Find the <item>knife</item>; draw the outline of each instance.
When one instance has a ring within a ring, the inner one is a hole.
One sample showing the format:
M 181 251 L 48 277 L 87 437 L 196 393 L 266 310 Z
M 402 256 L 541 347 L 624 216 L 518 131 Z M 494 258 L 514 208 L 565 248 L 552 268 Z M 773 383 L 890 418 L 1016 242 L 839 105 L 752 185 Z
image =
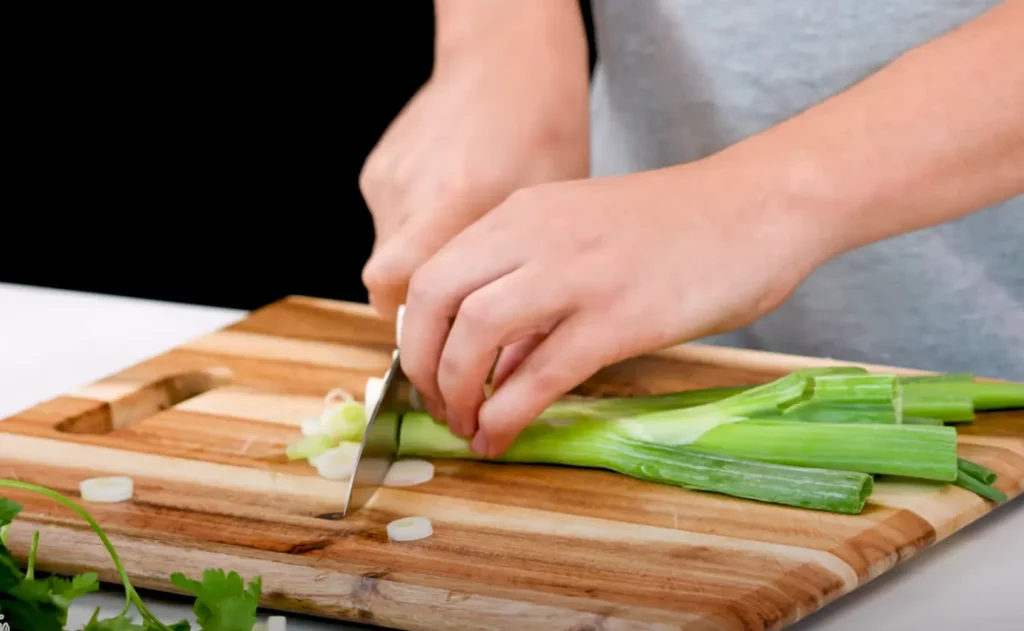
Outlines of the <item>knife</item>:
M 398 457 L 401 424 L 404 413 L 418 408 L 418 396 L 401 367 L 399 341 L 404 304 L 399 310 L 396 326 L 396 347 L 392 354 L 392 361 L 383 378 L 380 395 L 370 413 L 359 451 L 356 455 L 356 465 L 348 486 L 346 502 L 340 517 L 344 518 L 361 508 L 370 501 L 381 486 L 390 467 Z

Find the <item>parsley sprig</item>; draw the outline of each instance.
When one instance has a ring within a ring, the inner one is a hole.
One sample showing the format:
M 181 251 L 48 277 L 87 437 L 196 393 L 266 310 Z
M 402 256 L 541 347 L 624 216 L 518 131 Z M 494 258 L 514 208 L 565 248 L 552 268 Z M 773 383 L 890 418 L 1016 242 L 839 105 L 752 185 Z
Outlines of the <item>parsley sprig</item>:
M 82 573 L 69 579 L 58 576 L 36 579 L 34 570 L 39 539 L 38 532 L 34 533 L 25 572 L 6 546 L 7 529 L 24 507 L 6 498 L 0 497 L 0 614 L 11 629 L 38 631 L 65 631 L 70 603 L 76 598 L 99 589 L 98 575 L 94 572 Z M 199 631 L 251 631 L 257 620 L 257 611 L 261 594 L 261 577 L 255 577 L 246 585 L 239 574 L 216 569 L 206 569 L 201 580 L 190 579 L 181 573 L 173 573 L 170 578 L 173 585 L 197 597 L 193 606 Z M 146 606 L 130 581 L 121 559 L 103 530 L 87 511 L 65 496 L 48 488 L 16 480 L 0 479 L 0 488 L 7 487 L 35 492 L 48 497 L 72 510 L 86 520 L 99 537 L 113 560 L 125 590 L 125 606 L 119 614 L 111 618 L 99 619 L 99 610 L 94 611 L 90 620 L 78 631 L 192 631 L 191 625 L 186 619 L 169 625 L 158 620 Z M 140 624 L 127 617 L 133 605 L 142 620 Z

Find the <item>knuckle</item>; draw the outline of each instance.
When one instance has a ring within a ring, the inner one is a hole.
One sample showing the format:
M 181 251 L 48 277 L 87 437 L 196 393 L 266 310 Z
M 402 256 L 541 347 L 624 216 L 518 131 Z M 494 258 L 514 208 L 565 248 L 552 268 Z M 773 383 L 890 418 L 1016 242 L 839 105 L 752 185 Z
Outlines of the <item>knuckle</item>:
M 364 163 L 362 168 L 359 174 L 358 183 L 361 194 L 365 197 L 371 197 L 377 188 L 377 185 L 382 179 L 379 174 L 379 162 L 375 153 L 372 153 Z
M 430 310 L 436 308 L 443 302 L 444 296 L 443 284 L 439 281 L 439 277 L 433 270 L 433 266 L 425 264 L 413 271 L 409 279 L 408 300 L 417 304 L 419 309 Z
M 529 362 L 523 366 L 523 375 L 524 389 L 530 398 L 536 400 L 543 399 L 559 389 L 561 384 L 567 382 L 567 375 L 565 369 L 550 361 L 543 361 L 539 362 Z
M 474 193 L 474 188 L 470 183 L 468 179 L 459 175 L 448 174 L 436 181 L 436 194 L 438 199 L 453 200 L 461 200 L 471 198 Z
M 461 323 L 469 333 L 475 337 L 488 337 L 493 335 L 500 326 L 500 317 L 495 304 L 482 293 L 474 293 L 464 300 L 457 315 L 462 321 Z
M 510 193 L 506 199 L 503 205 L 507 207 L 520 208 L 527 208 L 533 205 L 536 196 L 535 187 L 527 187 L 525 188 L 519 188 Z
M 456 399 L 459 392 L 459 376 L 464 374 L 464 363 L 462 359 L 449 352 L 444 352 L 441 357 L 438 364 L 438 386 L 442 394 L 446 400 L 452 400 Z
M 363 282 L 368 285 L 374 285 L 378 283 L 384 269 L 379 255 L 372 255 L 367 261 L 363 267 L 361 273 Z
M 394 285 L 398 279 L 399 274 L 395 266 L 386 252 L 379 252 L 368 260 L 362 271 L 362 280 L 367 288 L 373 290 L 377 290 Z

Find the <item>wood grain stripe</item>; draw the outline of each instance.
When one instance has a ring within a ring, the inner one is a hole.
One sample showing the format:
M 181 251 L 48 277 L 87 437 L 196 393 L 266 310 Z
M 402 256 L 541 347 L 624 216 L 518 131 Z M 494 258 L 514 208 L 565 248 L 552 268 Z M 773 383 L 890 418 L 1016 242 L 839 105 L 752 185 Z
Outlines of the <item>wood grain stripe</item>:
M 347 304 L 340 306 L 324 306 L 324 302 L 313 299 L 309 301 L 285 300 L 273 309 L 260 310 L 249 317 L 230 326 L 225 330 L 248 332 L 302 340 L 336 343 L 373 348 L 389 354 L 394 346 L 395 324 L 379 320 L 371 308 L 364 309 Z
M 202 394 L 174 407 L 175 411 L 222 417 L 232 417 L 299 427 L 303 418 L 319 418 L 325 407 L 324 397 L 266 393 L 240 388 L 221 388 Z
M 175 410 L 222 416 L 228 416 L 298 426 L 303 417 L 319 417 L 325 406 L 324 396 L 295 395 L 265 392 L 240 386 L 224 386 L 190 398 L 174 406 Z M 116 402 L 146 386 L 148 381 L 110 379 L 74 389 L 70 392 L 71 396 L 109 403 Z
M 381 375 L 384 369 L 342 369 L 299 362 L 289 362 L 249 357 L 228 356 L 196 351 L 179 350 L 168 356 L 166 362 L 183 370 L 196 366 L 222 366 L 234 371 L 235 377 L 231 384 L 260 390 L 269 393 L 322 397 L 333 388 L 343 388 L 360 399 L 364 396 L 365 384 L 368 377 Z
M 936 532 L 936 540 L 940 541 L 988 511 L 989 507 L 985 500 L 971 492 L 954 485 L 889 479 L 879 479 L 876 483 L 871 502 L 894 508 L 902 508 L 913 512 L 928 522 Z
M 857 584 L 856 572 L 834 555 L 813 549 L 706 534 L 634 524 L 628 529 L 623 529 L 620 522 L 609 520 L 530 509 L 447 498 L 444 502 L 434 502 L 426 495 L 402 489 L 385 489 L 370 503 L 375 509 L 388 511 L 399 516 L 414 514 L 425 515 L 442 523 L 456 514 L 461 524 L 483 529 L 500 523 L 502 528 L 529 535 L 579 537 L 589 541 L 615 541 L 625 543 L 655 542 L 674 543 L 725 550 L 768 553 L 775 560 L 784 559 L 819 565 L 832 573 L 842 581 L 845 588 L 851 588 Z
M 640 607 L 611 607 L 597 600 L 555 598 L 538 595 L 538 602 L 521 600 L 523 590 L 495 589 L 471 581 L 445 580 L 366 568 L 364 573 L 349 573 L 331 568 L 291 564 L 275 557 L 238 557 L 231 548 L 168 548 L 143 539 L 115 535 L 110 538 L 127 565 L 130 578 L 137 587 L 175 591 L 166 578 L 183 567 L 230 567 L 248 579 L 262 574 L 266 604 L 286 610 L 316 612 L 337 618 L 411 630 L 434 631 L 485 628 L 497 631 L 519 631 L 530 628 L 571 631 L 589 629 L 607 631 L 686 629 L 690 631 L 723 631 L 727 628 L 710 623 L 697 614 L 678 614 Z M 68 572 L 77 565 L 48 559 L 74 559 L 97 569 L 105 582 L 118 581 L 102 548 L 95 545 L 93 534 L 45 524 L 39 528 L 51 555 L 38 564 L 42 571 Z M 12 528 L 10 543 L 16 555 L 26 555 L 31 535 L 23 528 Z M 604 610 L 600 613 L 569 608 L 573 603 Z
M 390 365 L 390 353 L 369 349 L 359 346 L 284 338 L 235 330 L 224 330 L 197 338 L 181 346 L 182 349 L 235 357 L 245 357 L 293 363 L 305 363 L 313 365 L 369 371 L 382 374 Z
M 266 494 L 269 500 L 280 495 L 289 495 L 327 500 L 338 498 L 339 505 L 345 496 L 345 482 L 324 479 L 314 474 L 283 473 L 269 467 L 263 468 L 234 466 L 168 456 L 126 451 L 108 447 L 11 434 L 6 434 L 0 444 L 0 458 L 10 461 L 59 466 L 67 462 L 73 462 L 82 467 L 109 472 L 113 475 L 144 476 L 159 476 L 163 479 L 228 489 L 245 489 Z

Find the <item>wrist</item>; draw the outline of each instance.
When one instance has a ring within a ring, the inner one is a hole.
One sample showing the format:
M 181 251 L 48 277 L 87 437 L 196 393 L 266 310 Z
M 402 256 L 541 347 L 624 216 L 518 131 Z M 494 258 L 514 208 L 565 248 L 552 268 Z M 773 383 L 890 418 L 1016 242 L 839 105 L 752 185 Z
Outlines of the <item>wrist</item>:
M 858 206 L 857 200 L 846 193 L 844 180 L 836 178 L 829 164 L 813 151 L 783 135 L 771 136 L 766 132 L 735 144 L 703 160 L 712 173 L 720 174 L 722 186 L 735 188 L 743 198 L 740 206 L 747 208 L 742 220 L 758 231 L 764 240 L 777 244 L 790 251 L 790 255 L 784 256 L 795 273 L 802 275 L 855 246 L 860 236 L 849 224 Z
M 513 3 L 502 0 L 435 0 L 434 75 L 458 71 L 467 66 L 484 66 L 493 73 L 495 66 L 515 65 L 534 68 L 570 67 L 574 69 L 582 62 L 583 74 L 587 76 L 588 54 L 586 34 L 577 0 L 519 0 Z

